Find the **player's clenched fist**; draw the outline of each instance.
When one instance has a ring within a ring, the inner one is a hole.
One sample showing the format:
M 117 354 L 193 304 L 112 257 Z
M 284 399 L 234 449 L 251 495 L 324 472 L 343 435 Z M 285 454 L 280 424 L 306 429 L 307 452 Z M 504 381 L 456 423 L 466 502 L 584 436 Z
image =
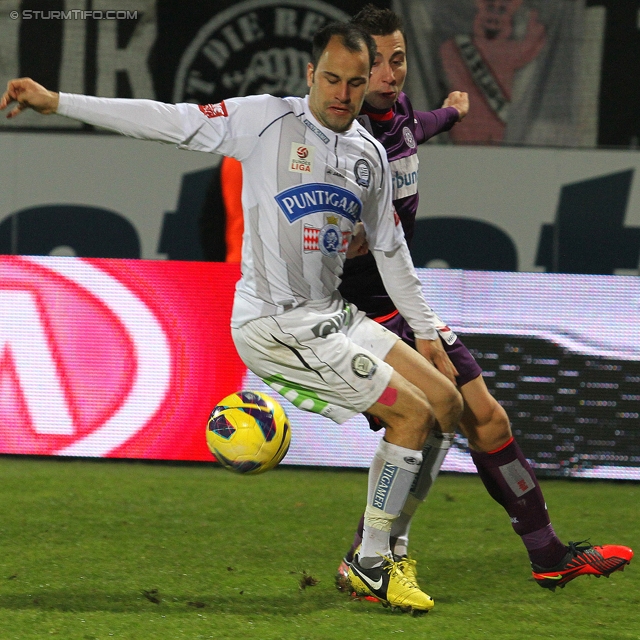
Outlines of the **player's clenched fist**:
M 0 100 L 0 110 L 4 109 L 12 103 L 17 102 L 18 104 L 7 114 L 7 118 L 13 118 L 26 108 L 31 108 L 40 113 L 45 114 L 55 113 L 57 109 L 59 98 L 58 93 L 50 91 L 30 78 L 18 78 L 8 82 L 7 89 Z
M 459 91 L 452 91 L 445 100 L 442 106 L 445 107 L 453 107 L 457 109 L 459 114 L 459 121 L 462 121 L 469 111 L 469 98 L 468 93 Z

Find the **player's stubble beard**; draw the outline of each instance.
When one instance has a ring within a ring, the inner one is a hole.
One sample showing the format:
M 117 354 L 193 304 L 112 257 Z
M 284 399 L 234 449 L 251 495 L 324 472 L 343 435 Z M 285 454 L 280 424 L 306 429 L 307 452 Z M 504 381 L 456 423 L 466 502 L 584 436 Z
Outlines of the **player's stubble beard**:
M 357 105 L 352 102 L 345 104 L 340 104 L 333 101 L 327 101 L 319 105 L 312 85 L 310 92 L 309 101 L 309 106 L 314 116 L 322 126 L 337 133 L 342 133 L 350 129 L 353 122 L 362 107 L 363 100 Z M 336 106 L 341 106 L 348 110 L 348 113 L 343 116 L 336 116 L 332 115 L 329 109 Z
M 348 113 L 343 116 L 334 116 L 328 110 L 332 105 L 328 102 L 318 114 L 314 113 L 314 114 L 320 123 L 327 128 L 337 133 L 342 133 L 349 130 L 356 116 L 356 112 L 354 112 L 352 105 L 348 105 Z

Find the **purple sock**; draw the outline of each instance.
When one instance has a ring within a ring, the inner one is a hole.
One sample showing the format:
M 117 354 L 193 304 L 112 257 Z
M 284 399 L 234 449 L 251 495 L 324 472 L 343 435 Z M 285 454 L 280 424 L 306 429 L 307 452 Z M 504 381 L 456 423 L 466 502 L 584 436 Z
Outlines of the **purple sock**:
M 529 464 L 516 441 L 512 438 L 502 447 L 489 453 L 470 451 L 480 477 L 491 497 L 505 509 L 510 517 L 513 529 L 521 537 L 529 555 L 530 561 L 540 567 L 549 568 L 558 564 L 566 553 L 566 548 L 556 535 L 550 522 L 544 498 L 538 482 Z
M 360 519 L 357 529 L 355 533 L 353 542 L 351 547 L 349 551 L 345 557 L 348 562 L 352 562 L 355 551 L 362 542 L 364 525 L 364 513 Z

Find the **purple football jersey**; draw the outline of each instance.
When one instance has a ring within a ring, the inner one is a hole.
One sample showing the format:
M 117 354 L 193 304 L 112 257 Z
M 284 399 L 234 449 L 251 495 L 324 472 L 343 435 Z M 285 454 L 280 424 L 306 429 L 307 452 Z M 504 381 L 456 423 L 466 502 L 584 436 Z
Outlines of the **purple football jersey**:
M 418 165 L 417 146 L 437 134 L 450 129 L 458 120 L 458 112 L 453 106 L 428 112 L 414 111 L 408 97 L 402 92 L 391 111 L 379 112 L 364 103 L 359 120 L 385 147 L 391 170 L 393 187 L 393 203 L 402 224 L 407 242 L 410 246 L 413 235 L 418 207 Z M 373 256 L 369 253 L 346 261 L 340 291 L 344 297 L 373 318 L 378 318 L 394 313 L 395 307 L 384 287 Z

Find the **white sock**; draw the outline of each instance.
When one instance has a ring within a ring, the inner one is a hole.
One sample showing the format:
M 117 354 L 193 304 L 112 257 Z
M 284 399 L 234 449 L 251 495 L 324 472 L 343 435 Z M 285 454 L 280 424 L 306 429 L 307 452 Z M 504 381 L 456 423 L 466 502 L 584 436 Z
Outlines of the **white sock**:
M 393 521 L 398 517 L 405 503 L 422 462 L 422 452 L 394 445 L 382 439 L 379 444 L 369 472 L 367 507 L 365 513 L 363 539 L 358 561 L 366 569 L 381 564 L 383 556 L 390 556 L 389 539 Z

